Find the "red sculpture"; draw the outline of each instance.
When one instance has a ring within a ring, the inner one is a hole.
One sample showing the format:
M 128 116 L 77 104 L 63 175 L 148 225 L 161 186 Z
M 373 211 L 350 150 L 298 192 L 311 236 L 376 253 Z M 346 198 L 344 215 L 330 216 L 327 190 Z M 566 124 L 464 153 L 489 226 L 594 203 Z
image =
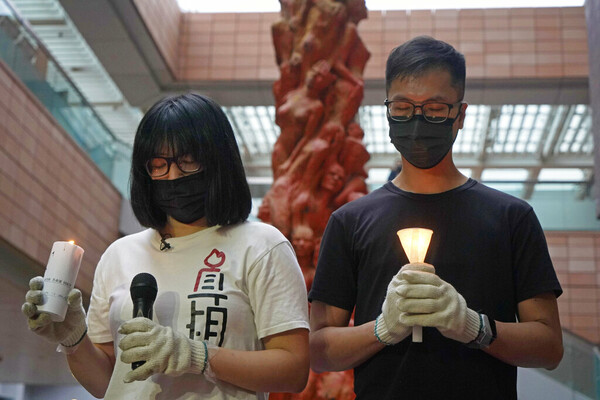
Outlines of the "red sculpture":
M 277 227 L 292 242 L 309 290 L 314 276 L 321 238 L 331 213 L 340 206 L 367 193 L 365 165 L 370 157 L 362 141 L 364 132 L 354 120 L 364 94 L 363 71 L 370 54 L 358 34 L 357 23 L 368 16 L 364 0 L 281 0 L 281 19 L 272 25 L 272 36 L 281 77 L 272 85 L 276 108 L 276 120 L 281 132 L 272 152 L 273 185 L 264 197 L 258 215 L 260 219 Z M 270 395 L 270 399 L 354 399 L 352 371 L 317 374 L 311 371 L 307 388 L 301 394 L 275 393 Z

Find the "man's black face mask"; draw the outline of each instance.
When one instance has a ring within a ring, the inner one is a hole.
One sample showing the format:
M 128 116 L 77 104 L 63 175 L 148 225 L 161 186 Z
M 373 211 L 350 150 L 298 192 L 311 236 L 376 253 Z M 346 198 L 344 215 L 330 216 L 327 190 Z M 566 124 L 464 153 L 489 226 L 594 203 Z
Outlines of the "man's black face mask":
M 414 115 L 409 121 L 403 122 L 395 121 L 388 117 L 389 126 L 390 126 L 389 134 L 391 142 L 407 161 L 414 166 L 421 169 L 428 169 L 438 165 L 450 150 L 454 142 L 452 126 L 456 119 L 450 118 L 441 123 L 430 123 L 421 115 Z

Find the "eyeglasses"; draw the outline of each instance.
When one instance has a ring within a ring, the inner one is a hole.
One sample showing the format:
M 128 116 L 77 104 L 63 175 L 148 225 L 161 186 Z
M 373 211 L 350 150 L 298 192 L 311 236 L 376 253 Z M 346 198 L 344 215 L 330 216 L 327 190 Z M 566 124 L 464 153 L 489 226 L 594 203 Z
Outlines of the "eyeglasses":
M 447 120 L 452 109 L 457 104 L 460 106 L 460 102 L 453 104 L 432 102 L 419 105 L 416 105 L 410 102 L 402 100 L 394 100 L 390 101 L 386 99 L 384 102 L 387 110 L 387 116 L 394 121 L 401 122 L 408 122 L 414 115 L 415 109 L 420 108 L 423 116 L 428 122 L 435 123 L 441 123 Z
M 164 176 L 168 174 L 172 163 L 175 162 L 180 170 L 185 173 L 193 173 L 199 171 L 202 167 L 200 163 L 192 159 L 192 157 L 188 155 L 173 157 L 153 157 L 148 160 L 145 166 L 147 172 L 151 177 L 156 178 Z

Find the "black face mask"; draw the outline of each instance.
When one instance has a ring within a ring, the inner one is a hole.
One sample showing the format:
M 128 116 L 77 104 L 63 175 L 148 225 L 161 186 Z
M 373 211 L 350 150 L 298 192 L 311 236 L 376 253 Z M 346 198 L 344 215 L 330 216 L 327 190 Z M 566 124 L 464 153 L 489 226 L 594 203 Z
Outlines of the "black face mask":
M 152 180 L 153 202 L 165 213 L 181 223 L 188 224 L 205 217 L 205 206 L 207 194 L 207 186 L 205 173 L 203 171 L 172 180 Z
M 390 126 L 389 134 L 391 142 L 407 161 L 414 166 L 421 169 L 428 169 L 438 165 L 450 150 L 454 142 L 452 127 L 455 119 L 449 118 L 445 121 L 441 123 L 430 123 L 421 115 L 414 115 L 408 122 L 401 122 L 395 121 L 388 117 L 388 121 Z

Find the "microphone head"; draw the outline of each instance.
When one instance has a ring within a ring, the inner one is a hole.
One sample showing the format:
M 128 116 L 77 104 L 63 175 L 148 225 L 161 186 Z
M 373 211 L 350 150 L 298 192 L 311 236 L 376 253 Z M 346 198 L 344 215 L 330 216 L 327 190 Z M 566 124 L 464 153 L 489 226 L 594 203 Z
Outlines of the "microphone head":
M 146 300 L 152 302 L 156 299 L 157 293 L 157 284 L 156 280 L 152 274 L 146 273 L 141 273 L 136 275 L 133 279 L 131 283 L 130 290 L 131 297 L 133 301 L 141 298 Z

